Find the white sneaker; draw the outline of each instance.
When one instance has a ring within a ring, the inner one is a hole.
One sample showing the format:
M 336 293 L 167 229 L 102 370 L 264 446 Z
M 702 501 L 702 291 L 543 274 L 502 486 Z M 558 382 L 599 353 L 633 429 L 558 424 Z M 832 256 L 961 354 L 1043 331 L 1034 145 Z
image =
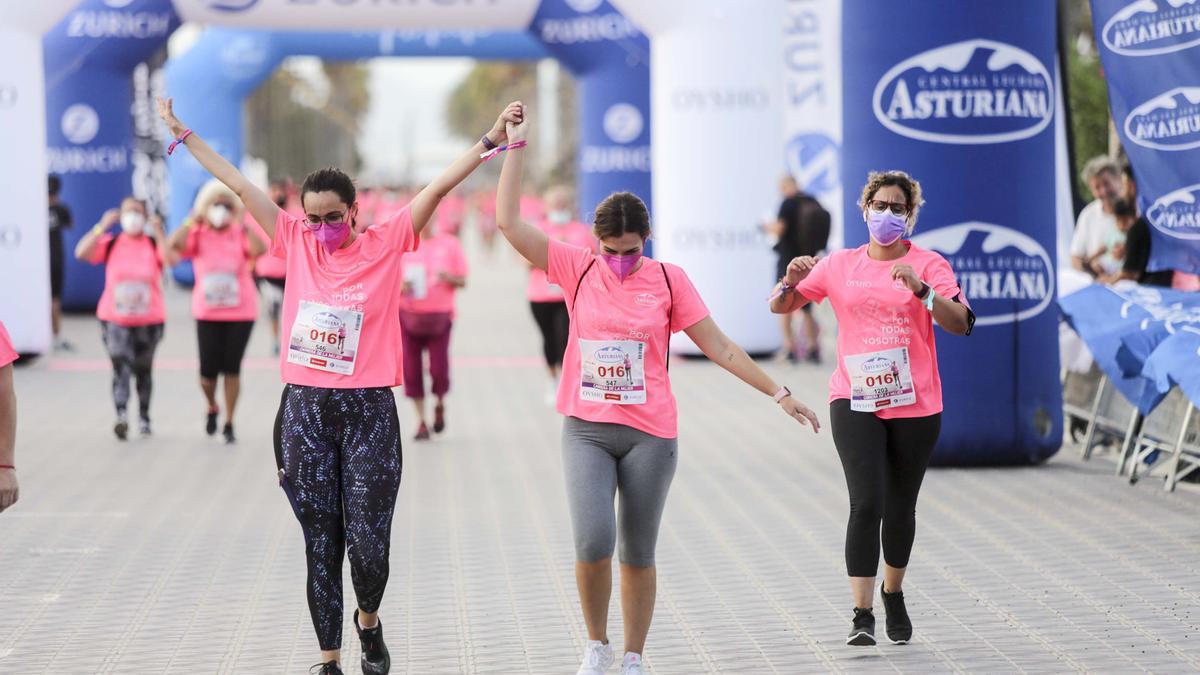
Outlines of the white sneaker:
M 630 652 L 626 652 L 622 664 L 622 675 L 643 675 L 642 660 L 640 654 Z
M 614 656 L 611 644 L 604 644 L 599 641 L 589 640 L 582 663 L 576 675 L 602 675 L 614 663 Z

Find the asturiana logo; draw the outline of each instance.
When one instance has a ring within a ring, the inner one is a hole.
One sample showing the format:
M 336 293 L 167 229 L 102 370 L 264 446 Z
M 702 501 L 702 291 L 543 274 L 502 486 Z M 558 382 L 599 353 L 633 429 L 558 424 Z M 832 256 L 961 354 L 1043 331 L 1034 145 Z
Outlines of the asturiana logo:
M 882 77 L 874 90 L 873 109 L 879 122 L 897 134 L 924 141 L 956 144 L 1000 143 L 1030 138 L 1046 128 L 1052 119 L 1054 98 L 1049 71 L 1034 55 L 1013 45 L 989 40 L 977 39 L 946 45 L 916 55 L 897 64 Z
M 609 364 L 622 363 L 626 357 L 619 347 L 605 347 L 597 350 L 595 358 L 598 362 Z
M 1150 223 L 1161 232 L 1169 236 L 1181 239 L 1195 240 L 1200 239 L 1200 184 L 1194 184 L 1162 196 L 1146 210 L 1146 216 Z
M 245 11 L 251 8 L 257 4 L 260 0 L 204 0 L 205 4 L 211 9 L 216 11 L 233 13 Z
M 867 360 L 862 364 L 861 368 L 864 373 L 871 374 L 875 374 L 890 371 L 893 364 L 891 360 L 878 356 Z
M 999 225 L 972 221 L 934 229 L 912 237 L 916 244 L 939 253 L 945 257 L 954 270 L 961 289 L 977 316 L 977 325 L 1000 325 L 1024 320 L 1042 313 L 1054 298 L 1054 272 L 1051 259 L 1045 248 L 1030 236 L 1016 230 Z
M 320 312 L 313 316 L 312 323 L 317 327 L 329 330 L 336 330 L 344 326 L 344 322 L 336 314 L 329 312 Z
M 1200 44 L 1200 4 L 1195 0 L 1137 0 L 1120 9 L 1104 25 L 1101 34 L 1104 45 L 1113 52 L 1127 56 L 1153 56 L 1183 50 Z
M 1200 87 L 1178 87 L 1153 98 L 1134 108 L 1125 119 L 1124 128 L 1126 136 L 1134 143 L 1151 149 L 1173 151 L 1187 150 L 1200 147 Z

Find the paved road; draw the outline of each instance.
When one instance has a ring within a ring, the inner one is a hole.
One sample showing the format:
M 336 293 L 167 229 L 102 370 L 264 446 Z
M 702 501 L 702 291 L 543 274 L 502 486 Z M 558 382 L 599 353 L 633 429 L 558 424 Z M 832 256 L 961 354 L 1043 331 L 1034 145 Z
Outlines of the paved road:
M 646 657 L 653 673 L 1028 671 L 1194 671 L 1200 668 L 1200 505 L 1194 492 L 1165 495 L 1150 483 L 1132 488 L 1113 478 L 1104 463 L 1080 464 L 1069 452 L 1038 468 L 931 471 L 920 502 L 918 539 L 907 590 L 916 628 L 914 645 L 851 649 L 842 645 L 851 604 L 843 575 L 842 538 L 847 507 L 843 478 L 828 434 L 814 437 L 709 363 L 679 362 L 672 370 L 681 409 L 681 459 L 660 538 L 660 597 Z M 183 290 L 170 293 L 172 315 L 157 377 L 154 439 L 118 444 L 111 433 L 106 368 L 95 321 L 81 316 L 67 321 L 77 354 L 47 358 L 18 371 L 22 502 L 0 518 L 0 673 L 299 673 L 317 660 L 305 599 L 301 533 L 276 485 L 269 434 L 280 390 L 263 323 L 253 336 L 236 447 L 223 446 L 202 435 L 202 403 L 194 375 L 194 339 Z M 381 609 L 397 672 L 574 673 L 585 637 L 573 585 L 571 546 L 558 449 L 559 418 L 545 404 L 534 326 L 522 299 L 522 270 L 511 257 L 478 258 L 457 331 L 449 434 L 434 443 L 405 445 L 405 474 L 393 535 L 392 579 Z M 824 399 L 827 368 L 770 366 L 814 405 Z M 611 635 L 620 643 L 615 599 Z M 411 434 L 411 412 L 401 418 Z

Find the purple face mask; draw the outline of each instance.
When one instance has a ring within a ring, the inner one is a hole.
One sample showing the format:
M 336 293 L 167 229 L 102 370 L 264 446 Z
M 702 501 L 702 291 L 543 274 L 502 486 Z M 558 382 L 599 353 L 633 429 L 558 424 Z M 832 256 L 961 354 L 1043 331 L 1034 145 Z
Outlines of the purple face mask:
M 622 281 L 632 272 L 643 255 L 640 252 L 632 255 L 618 255 L 600 254 L 605 262 L 617 277 Z
M 350 225 L 346 222 L 338 222 L 336 223 L 325 223 L 309 226 L 318 242 L 324 246 L 327 252 L 331 254 L 339 248 L 350 235 Z
M 907 222 L 903 217 L 895 215 L 889 209 L 881 213 L 868 210 L 867 223 L 871 235 L 880 245 L 888 246 L 894 243 L 903 235 L 907 228 Z

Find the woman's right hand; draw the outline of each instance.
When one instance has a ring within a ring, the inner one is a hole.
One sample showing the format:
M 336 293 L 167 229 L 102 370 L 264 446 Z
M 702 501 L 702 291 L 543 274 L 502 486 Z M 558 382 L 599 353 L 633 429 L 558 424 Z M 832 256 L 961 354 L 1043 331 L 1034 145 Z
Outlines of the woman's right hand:
M 167 126 L 173 137 L 178 138 L 188 129 L 178 118 L 173 111 L 173 98 L 157 98 L 157 108 L 160 117 Z
M 106 231 L 114 225 L 119 222 L 121 213 L 119 209 L 114 208 L 106 210 L 98 224 L 102 230 Z
M 525 115 L 525 106 L 517 102 L 515 111 L 512 105 L 505 113 L 515 115 L 520 121 L 515 124 L 511 116 L 506 121 L 506 131 L 507 143 L 510 145 L 517 142 L 527 140 L 528 128 L 528 119 Z
M 788 265 L 785 277 L 785 282 L 790 286 L 794 286 L 805 279 L 818 262 L 817 258 L 810 256 L 801 256 L 793 259 Z

